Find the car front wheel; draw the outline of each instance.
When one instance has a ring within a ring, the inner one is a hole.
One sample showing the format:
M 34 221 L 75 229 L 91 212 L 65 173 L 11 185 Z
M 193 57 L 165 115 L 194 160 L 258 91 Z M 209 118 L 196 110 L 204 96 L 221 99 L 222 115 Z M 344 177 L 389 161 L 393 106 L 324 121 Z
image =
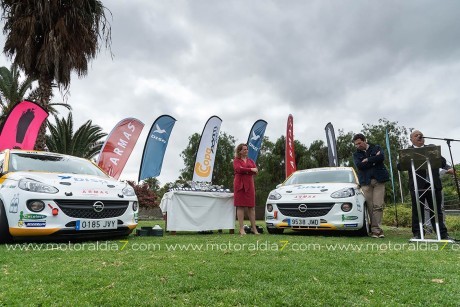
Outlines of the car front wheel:
M 0 242 L 1 244 L 6 243 L 8 243 L 12 241 L 12 237 L 9 231 L 9 227 L 5 209 L 3 202 L 0 201 Z
M 367 208 L 367 204 L 364 205 L 363 220 L 363 224 L 362 228 L 358 230 L 358 234 L 362 236 L 369 236 L 371 232 L 371 225 L 370 216 Z

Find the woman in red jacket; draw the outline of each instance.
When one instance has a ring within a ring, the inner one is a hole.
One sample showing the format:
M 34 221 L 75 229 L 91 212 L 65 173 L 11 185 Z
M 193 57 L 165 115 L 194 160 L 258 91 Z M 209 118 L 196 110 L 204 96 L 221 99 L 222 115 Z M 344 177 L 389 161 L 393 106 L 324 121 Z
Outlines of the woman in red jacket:
M 255 189 L 253 176 L 259 172 L 254 161 L 248 158 L 248 145 L 243 143 L 237 146 L 235 152 L 235 156 L 233 164 L 234 170 L 234 204 L 237 210 L 237 216 L 239 224 L 239 229 L 240 235 L 246 234 L 244 230 L 244 217 L 245 207 L 248 208 L 248 214 L 251 224 L 251 229 L 254 234 L 258 234 L 255 219 Z

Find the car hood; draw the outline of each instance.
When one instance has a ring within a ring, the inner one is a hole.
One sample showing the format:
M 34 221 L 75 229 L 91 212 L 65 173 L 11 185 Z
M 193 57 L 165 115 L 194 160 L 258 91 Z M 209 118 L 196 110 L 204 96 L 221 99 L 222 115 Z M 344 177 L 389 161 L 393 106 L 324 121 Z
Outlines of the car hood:
M 68 187 L 73 190 L 76 189 L 117 189 L 115 190 L 122 189 L 126 186 L 126 182 L 121 182 L 109 177 L 103 177 L 88 175 L 77 174 L 55 173 L 29 172 L 16 172 L 8 175 L 8 179 L 18 181 L 23 178 L 28 178 L 47 184 L 52 185 L 59 189 L 66 187 Z

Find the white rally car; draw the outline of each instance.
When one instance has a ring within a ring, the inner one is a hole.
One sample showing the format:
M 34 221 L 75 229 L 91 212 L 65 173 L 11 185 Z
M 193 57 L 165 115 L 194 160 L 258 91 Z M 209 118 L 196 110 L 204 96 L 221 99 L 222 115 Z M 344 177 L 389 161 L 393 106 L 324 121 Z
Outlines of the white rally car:
M 363 235 L 368 235 L 370 230 L 370 219 L 366 207 L 364 196 L 359 186 L 355 171 L 350 167 L 329 167 L 295 171 L 288 179 L 269 194 L 266 204 L 265 217 L 267 231 L 272 234 L 281 234 L 285 229 L 302 230 L 353 230 Z
M 118 181 L 108 176 L 93 163 L 85 159 L 54 153 L 34 151 L 10 150 L 4 150 L 0 155 L 0 242 L 7 242 L 15 238 L 27 238 L 49 236 L 58 238 L 126 236 L 138 225 L 138 201 L 133 188 L 126 183 Z

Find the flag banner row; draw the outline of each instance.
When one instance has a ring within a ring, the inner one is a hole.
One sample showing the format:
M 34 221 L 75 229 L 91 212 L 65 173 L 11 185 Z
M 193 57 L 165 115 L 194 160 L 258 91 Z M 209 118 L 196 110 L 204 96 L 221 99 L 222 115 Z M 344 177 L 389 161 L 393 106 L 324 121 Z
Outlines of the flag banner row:
M 202 132 L 195 160 L 193 176 L 192 180 L 195 181 L 208 182 L 212 182 L 212 177 L 216 153 L 218 144 L 219 136 L 220 129 L 222 121 L 218 116 L 211 116 L 206 123 Z
M 35 102 L 24 100 L 16 105 L 7 115 L 0 132 L 0 150 L 9 149 L 14 149 L 33 150 L 35 146 L 36 140 L 41 126 L 48 116 L 48 112 Z
M 139 181 L 152 177 L 156 177 L 160 175 L 164 157 L 171 133 L 176 121 L 176 119 L 168 115 L 162 115 L 155 120 L 149 132 L 145 145 L 141 162 L 138 180 Z
M 101 149 L 101 152 L 98 158 L 97 164 L 102 169 L 110 176 L 116 179 L 119 178 L 132 152 L 144 126 L 142 122 L 134 118 L 126 118 L 117 123 L 110 133 Z
M 330 122 L 325 126 L 326 137 L 327 141 L 328 149 L 329 167 L 337 167 L 338 165 L 338 161 L 337 148 L 336 139 L 333 126 Z
M 248 157 L 254 161 L 255 163 L 257 159 L 260 151 L 260 150 L 264 136 L 267 125 L 267 123 L 265 120 L 259 119 L 253 125 L 250 131 L 247 142 L 248 148 Z
M 287 122 L 287 126 L 285 144 L 285 172 L 286 178 L 290 176 L 292 173 L 296 171 L 295 151 L 294 144 L 294 136 L 293 131 L 294 127 L 293 122 L 293 118 L 292 114 L 289 114 Z
M 391 155 L 390 143 L 388 129 L 385 129 L 385 140 L 388 154 L 388 158 L 390 170 L 390 175 L 392 187 L 393 198 L 393 202 L 396 203 L 395 185 L 394 180 L 393 169 Z

